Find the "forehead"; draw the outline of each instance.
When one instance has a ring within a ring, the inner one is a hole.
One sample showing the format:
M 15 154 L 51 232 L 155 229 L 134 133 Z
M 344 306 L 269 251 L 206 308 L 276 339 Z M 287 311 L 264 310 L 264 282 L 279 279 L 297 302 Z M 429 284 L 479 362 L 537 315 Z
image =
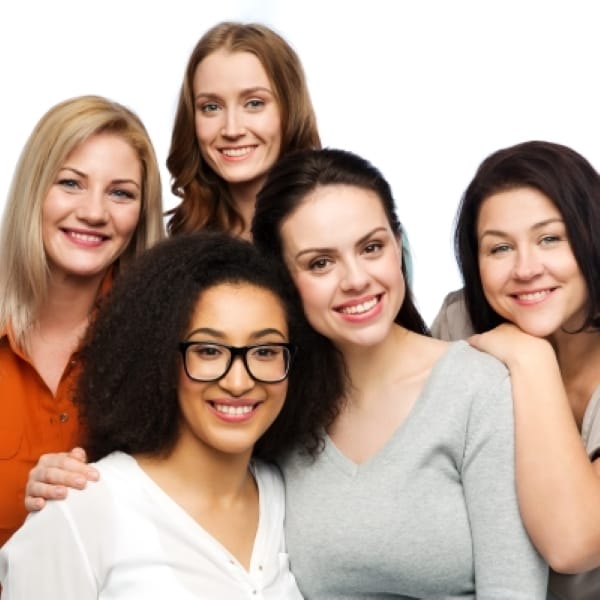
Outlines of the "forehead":
M 283 221 L 281 229 L 283 242 L 320 247 L 329 247 L 348 242 L 354 242 L 368 232 L 378 227 L 391 228 L 381 200 L 374 191 L 355 186 L 334 184 L 319 186 L 304 198 L 294 212 Z
M 222 93 L 258 87 L 271 89 L 271 83 L 265 69 L 256 55 L 250 52 L 242 51 L 231 51 L 220 49 L 208 55 L 200 62 L 196 68 L 193 81 L 194 94 L 205 93 Z
M 481 204 L 477 221 L 477 228 L 479 232 L 489 228 L 513 231 L 523 229 L 528 229 L 533 225 L 549 219 L 557 219 L 562 220 L 562 214 L 554 202 L 547 196 L 536 188 L 528 187 L 519 187 L 498 192 L 485 198 Z
M 131 177 L 141 178 L 141 161 L 139 156 L 128 140 L 116 133 L 107 132 L 95 134 L 79 143 L 67 156 L 59 168 L 75 163 L 75 166 L 81 165 L 85 168 L 93 169 L 104 172 L 110 172 L 114 170 L 127 171 Z
M 252 284 L 245 283 L 223 283 L 209 288 L 201 293 L 195 305 L 189 329 L 192 330 L 203 327 L 218 329 L 228 335 L 235 336 L 239 334 L 243 336 L 259 330 L 272 328 L 277 329 L 283 333 L 287 333 L 287 318 L 282 300 L 272 291 Z

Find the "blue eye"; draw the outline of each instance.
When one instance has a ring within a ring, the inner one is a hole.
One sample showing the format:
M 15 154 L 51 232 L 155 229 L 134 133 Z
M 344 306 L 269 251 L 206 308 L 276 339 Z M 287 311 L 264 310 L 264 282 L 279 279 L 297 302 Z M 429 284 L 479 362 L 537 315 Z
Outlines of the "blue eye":
M 201 112 L 206 113 L 216 112 L 219 108 L 218 104 L 214 103 L 207 103 L 200 106 L 199 109 Z
M 247 107 L 252 108 L 254 109 L 263 107 L 266 103 L 262 100 L 258 99 L 251 99 L 253 100 L 249 100 L 246 104 Z
M 508 244 L 499 244 L 490 249 L 490 254 L 494 255 L 495 254 L 505 253 L 509 251 L 511 248 Z
M 80 187 L 79 184 L 78 180 L 65 178 L 66 179 L 60 179 L 57 183 L 61 186 L 67 189 L 75 189 L 79 187 Z
M 541 238 L 540 243 L 544 245 L 548 245 L 553 244 L 561 240 L 560 236 L 554 235 L 546 235 Z
M 119 199 L 124 200 L 132 200 L 136 198 L 136 195 L 132 192 L 128 190 L 118 188 L 120 189 L 111 190 L 111 194 Z

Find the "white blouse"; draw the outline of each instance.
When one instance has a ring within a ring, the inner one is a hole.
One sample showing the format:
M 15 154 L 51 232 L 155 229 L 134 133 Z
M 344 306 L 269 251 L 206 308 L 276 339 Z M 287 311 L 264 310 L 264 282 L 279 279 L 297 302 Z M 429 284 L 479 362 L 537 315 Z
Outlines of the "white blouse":
M 35 597 L 50 600 L 138 600 L 247 598 L 254 600 L 298 600 L 302 598 L 290 569 L 284 541 L 284 490 L 280 474 L 275 467 L 256 461 L 252 466 L 259 492 L 259 523 L 248 572 L 227 549 L 209 534 L 148 476 L 131 456 L 116 452 L 96 463 L 100 476 L 100 482 L 88 484 L 84 491 L 71 490 L 65 501 L 50 501 L 45 509 L 29 517 L 25 523 L 0 550 L 0 581 L 2 585 L 2 600 L 30 600 Z

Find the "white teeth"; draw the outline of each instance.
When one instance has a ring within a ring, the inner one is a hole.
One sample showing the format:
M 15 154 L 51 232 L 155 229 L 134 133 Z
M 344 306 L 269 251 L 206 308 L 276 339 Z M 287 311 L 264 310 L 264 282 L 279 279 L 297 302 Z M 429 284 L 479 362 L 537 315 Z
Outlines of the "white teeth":
M 235 416 L 248 414 L 254 409 L 253 405 L 249 405 L 235 406 L 230 405 L 214 404 L 214 408 L 219 412 L 229 415 Z
M 521 294 L 517 294 L 517 298 L 520 300 L 529 301 L 533 301 L 540 300 L 546 296 L 550 293 L 547 289 L 542 291 L 538 291 L 530 293 Z
M 376 296 L 371 300 L 367 301 L 360 304 L 344 307 L 340 309 L 340 312 L 347 314 L 361 314 L 366 312 L 372 309 L 378 302 L 378 298 Z
M 98 235 L 87 234 L 76 232 L 70 231 L 69 236 L 85 242 L 98 242 L 102 241 L 102 237 Z
M 239 157 L 244 156 L 250 153 L 252 149 L 251 147 L 243 147 L 241 148 L 230 148 L 222 149 L 221 151 L 225 156 L 232 157 Z

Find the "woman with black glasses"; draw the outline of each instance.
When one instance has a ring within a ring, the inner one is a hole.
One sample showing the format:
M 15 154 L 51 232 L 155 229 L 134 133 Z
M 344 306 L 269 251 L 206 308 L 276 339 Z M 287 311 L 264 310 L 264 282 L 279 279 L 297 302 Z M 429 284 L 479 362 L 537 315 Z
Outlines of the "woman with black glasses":
M 310 453 L 316 452 L 319 430 L 329 418 L 321 400 L 339 394 L 343 384 L 337 359 L 307 325 L 286 276 L 247 243 L 222 234 L 204 233 L 178 237 L 156 246 L 125 274 L 100 314 L 81 353 L 84 369 L 76 396 L 87 430 L 87 449 L 101 475 L 99 482 L 82 491 L 72 490 L 65 501 L 50 501 L 45 510 L 32 516 L 0 551 L 0 575 L 4 599 L 42 597 L 58 600 L 108 598 L 217 598 L 250 597 L 279 600 L 301 598 L 288 564 L 283 534 L 284 494 L 280 473 L 266 462 L 299 443 Z

